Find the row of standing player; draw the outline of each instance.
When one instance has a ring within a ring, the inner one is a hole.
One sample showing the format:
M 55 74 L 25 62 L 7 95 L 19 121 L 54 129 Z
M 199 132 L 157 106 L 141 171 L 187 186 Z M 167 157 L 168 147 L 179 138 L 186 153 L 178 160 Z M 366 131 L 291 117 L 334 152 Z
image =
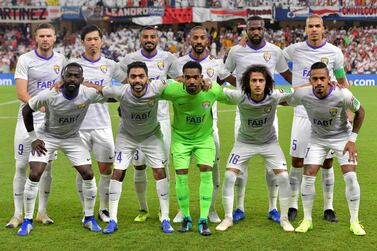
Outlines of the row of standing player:
M 244 69 L 247 64 L 254 63 L 262 63 L 268 65 L 273 73 L 277 69 L 289 82 L 290 78 L 290 73 L 288 68 L 284 69 L 284 64 L 281 60 L 282 55 L 278 48 L 263 40 L 264 25 L 263 20 L 254 19 L 250 20 L 248 24 L 249 46 L 241 48 L 240 46 L 236 46 L 229 54 L 229 63 L 227 62 L 225 66 L 232 72 L 235 68 L 237 73 L 242 73 L 242 68 Z M 174 66 L 173 62 L 169 62 L 168 58 L 172 58 L 171 54 L 165 53 L 156 49 L 158 39 L 156 30 L 151 29 L 144 29 L 140 36 L 143 49 L 135 53 L 129 55 L 129 60 L 133 61 L 135 60 L 132 56 L 137 57 L 148 64 L 148 69 L 153 68 L 157 70 L 156 77 L 162 78 L 161 75 L 161 71 L 172 71 L 168 74 L 174 77 Z M 305 47 L 305 43 L 310 51 L 310 49 L 319 55 L 317 52 L 323 47 L 330 47 L 328 54 L 334 58 L 327 57 L 329 68 L 333 67 L 335 69 L 341 68 L 341 58 L 337 50 L 327 43 L 323 41 L 323 24 L 321 18 L 315 17 L 308 20 L 307 25 L 308 42 L 301 44 L 301 47 Z M 192 36 L 191 42 L 192 42 L 193 51 L 185 57 L 196 60 L 203 64 L 207 58 L 216 66 L 210 66 L 203 71 L 210 77 L 217 76 L 216 72 L 221 75 L 222 69 L 221 62 L 212 58 L 208 57 L 205 49 L 206 41 L 206 37 L 198 36 Z M 138 196 L 141 202 L 141 214 L 134 220 L 145 220 L 148 216 L 148 209 L 145 198 L 145 188 L 146 180 L 144 171 L 135 171 L 135 185 Z M 85 53 L 82 58 L 83 62 L 89 62 L 89 67 L 100 60 L 98 52 L 101 44 L 101 37 L 88 39 Z M 276 196 L 277 190 L 273 191 L 276 186 L 273 183 L 273 179 L 269 178 L 269 174 L 267 172 L 267 181 L 269 189 L 270 207 L 269 217 L 277 221 L 279 216 L 275 214 L 276 210 Z M 235 220 L 243 218 L 243 205 L 244 184 L 245 179 L 241 178 L 238 186 L 239 190 L 237 202 L 237 209 L 234 216 Z M 41 55 L 43 50 L 39 51 L 40 47 L 47 46 L 48 42 L 43 44 L 41 40 L 40 46 L 33 56 L 38 56 L 38 50 L 43 61 L 49 58 L 48 52 L 45 58 Z M 16 153 L 27 152 L 26 144 L 16 144 L 17 149 Z M 101 64 L 100 70 L 103 72 L 110 72 L 110 67 L 111 63 L 105 62 L 108 64 Z M 103 167 L 101 173 L 105 174 L 103 180 L 109 179 L 109 170 Z M 41 185 L 41 187 L 47 187 L 45 190 L 41 189 L 40 190 L 43 194 L 40 198 L 44 198 L 48 194 L 48 185 L 46 186 Z M 44 204 L 43 201 L 40 205 L 39 216 L 44 214 L 46 216 Z M 214 186 L 216 189 L 219 185 L 219 175 L 214 175 Z M 106 199 L 101 200 L 101 209 L 106 209 Z M 213 221 L 218 222 L 219 220 L 213 209 L 212 211 Z M 19 210 L 15 212 L 15 216 L 19 216 L 22 215 L 22 207 L 21 205 L 21 215 Z M 297 145 L 300 140 L 294 139 L 293 141 L 293 146 Z M 27 80 L 30 78 L 20 76 L 18 80 Z M 302 167 L 302 163 L 297 165 L 293 162 L 293 167 Z M 238 59 L 244 58 L 246 61 L 234 60 L 234 56 Z M 214 202 L 217 196 L 213 196 L 214 199 L 211 208 L 214 209 Z M 293 171 L 291 171 L 291 182 L 294 178 Z M 292 55 L 296 51 L 301 51 L 297 49 L 292 49 Z M 101 164 L 106 164 L 106 160 L 99 164 L 101 170 Z M 47 176 L 46 180 L 48 180 L 48 172 L 45 172 L 44 176 Z M 136 169 L 145 169 L 143 165 L 139 165 L 137 166 L 143 166 Z M 51 220 L 42 220 L 46 223 L 51 222 Z M 15 196 L 23 193 L 22 191 L 17 194 L 15 190 Z M 237 56 L 236 52 L 240 50 L 240 55 Z M 251 60 L 245 56 L 250 54 Z M 100 197 L 103 193 L 106 197 L 106 192 L 102 193 L 100 191 Z M 303 83 L 303 81 L 297 81 L 298 84 Z M 101 156 L 96 159 L 101 161 Z M 241 216 L 236 215 L 241 211 Z M 310 20 L 313 21 L 314 24 L 310 24 Z M 293 60 L 300 58 L 295 56 Z M 338 78 L 338 82 L 342 80 L 342 78 Z M 40 88 L 43 88 L 43 84 L 40 84 Z M 331 173 L 327 175 L 331 179 Z M 287 49 L 287 55 L 289 55 L 289 50 Z M 85 45 L 86 40 L 82 39 Z M 259 59 L 255 56 L 259 54 Z M 153 77 L 153 73 L 148 76 Z M 302 173 L 302 168 L 298 170 Z M 290 212 L 294 212 L 294 209 L 290 210 Z M 309 69 L 305 68 L 302 72 Z M 54 67 L 55 72 L 58 69 Z M 93 76 L 92 74 L 88 74 L 88 76 Z M 164 142 L 170 142 L 168 139 Z M 14 224 L 10 224 L 9 226 L 14 226 Z M 298 189 L 294 189 L 294 191 L 298 191 Z M 325 56 L 323 60 L 327 59 Z M 104 185 L 105 188 L 109 186 Z M 297 184 L 296 188 L 300 186 Z M 210 214 L 210 221 L 211 219 L 211 212 Z M 231 60 L 233 57 L 233 63 Z M 84 70 L 84 76 L 86 71 Z M 295 208 L 293 204 L 292 208 Z M 39 220 L 41 217 L 37 217 Z

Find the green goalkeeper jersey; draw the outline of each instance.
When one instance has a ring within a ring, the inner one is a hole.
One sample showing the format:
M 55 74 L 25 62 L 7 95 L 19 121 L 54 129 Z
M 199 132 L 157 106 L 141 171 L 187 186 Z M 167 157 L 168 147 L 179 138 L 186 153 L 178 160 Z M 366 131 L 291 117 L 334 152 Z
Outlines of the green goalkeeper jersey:
M 211 89 L 207 91 L 201 91 L 194 95 L 188 93 L 183 83 L 171 80 L 167 80 L 168 84 L 161 95 L 161 99 L 169 100 L 172 102 L 174 111 L 174 121 L 172 126 L 173 130 L 173 140 L 189 141 L 191 143 L 198 142 L 213 134 L 212 123 L 213 125 L 212 110 L 212 106 L 222 92 L 221 86 L 214 81 Z

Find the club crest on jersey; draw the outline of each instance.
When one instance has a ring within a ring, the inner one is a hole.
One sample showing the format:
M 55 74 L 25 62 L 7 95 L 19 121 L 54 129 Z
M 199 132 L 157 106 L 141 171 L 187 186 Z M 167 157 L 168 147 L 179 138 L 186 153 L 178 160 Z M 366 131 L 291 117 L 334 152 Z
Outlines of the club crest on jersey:
M 101 65 L 100 68 L 100 69 L 103 73 L 107 73 L 108 69 L 109 68 L 105 65 Z
M 157 65 L 158 69 L 163 70 L 164 68 L 164 62 L 163 61 L 159 61 L 158 63 L 157 61 Z
M 267 113 L 270 113 L 272 109 L 272 105 L 270 104 L 269 104 L 264 107 L 264 111 Z
M 320 60 L 321 62 L 327 65 L 329 63 L 329 59 L 326 57 L 322 57 Z
M 77 105 L 77 108 L 80 109 L 85 109 L 87 105 L 85 103 Z
M 60 73 L 60 69 L 61 69 L 59 65 L 54 65 L 53 68 L 55 73 L 58 74 Z
M 330 115 L 334 117 L 337 113 L 337 108 L 330 108 L 329 111 Z
M 151 107 L 153 107 L 154 106 L 156 102 L 155 99 L 150 99 L 148 102 L 148 106 Z
M 208 68 L 207 70 L 207 74 L 209 78 L 212 78 L 214 75 L 214 69 L 212 68 Z
M 267 52 L 266 51 L 263 55 L 264 58 L 266 62 L 269 62 L 271 58 L 271 53 Z
M 206 102 L 203 102 L 202 106 L 204 109 L 208 109 L 210 106 L 210 102 L 208 101 L 204 101 Z

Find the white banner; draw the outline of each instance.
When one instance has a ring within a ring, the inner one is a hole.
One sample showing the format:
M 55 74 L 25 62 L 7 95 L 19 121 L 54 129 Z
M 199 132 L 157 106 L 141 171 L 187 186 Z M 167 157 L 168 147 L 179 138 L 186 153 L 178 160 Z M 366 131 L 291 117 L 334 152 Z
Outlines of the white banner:
M 211 21 L 215 22 L 231 20 L 236 19 L 246 19 L 247 17 L 247 10 L 235 10 L 217 9 L 201 8 L 193 7 L 193 22 L 200 23 L 202 23 L 206 21 Z

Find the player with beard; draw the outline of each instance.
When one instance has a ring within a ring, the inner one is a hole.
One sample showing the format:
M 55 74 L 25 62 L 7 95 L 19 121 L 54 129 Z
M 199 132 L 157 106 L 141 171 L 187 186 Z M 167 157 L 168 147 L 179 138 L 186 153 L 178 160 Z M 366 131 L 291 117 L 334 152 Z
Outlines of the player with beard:
M 158 99 L 162 91 L 166 85 L 165 81 L 157 80 L 148 81 L 148 69 L 145 63 L 137 61 L 127 65 L 127 78 L 128 84 L 112 87 L 107 86 L 105 87 L 92 84 L 88 85 L 97 89 L 105 98 L 113 98 L 120 102 L 120 106 L 122 117 L 116 140 L 114 170 L 110 183 L 109 192 L 109 202 L 110 222 L 102 233 L 110 234 L 114 233 L 118 228 L 117 212 L 122 190 L 122 184 L 128 167 L 131 162 L 136 151 L 142 152 L 153 169 L 153 175 L 156 181 L 156 188 L 158 197 L 160 202 L 161 218 L 161 227 L 163 232 L 170 233 L 174 231 L 169 221 L 169 181 L 165 172 L 165 167 L 167 160 L 167 156 L 159 121 L 157 120 L 158 104 Z
M 30 173 L 25 185 L 24 191 L 25 197 L 24 201 L 25 217 L 20 229 L 18 231 L 18 235 L 23 236 L 28 235 L 33 228 L 33 218 L 35 202 L 38 190 L 38 186 L 41 176 L 50 160 L 58 149 L 61 149 L 75 168 L 81 175 L 83 179 L 84 208 L 85 214 L 83 226 L 94 232 L 102 231 L 94 217 L 94 209 L 97 190 L 95 179 L 91 166 L 91 160 L 90 153 L 80 138 L 79 131 L 82 122 L 91 103 L 100 102 L 104 101 L 103 97 L 97 94 L 95 90 L 81 85 L 83 81 L 83 69 L 78 63 L 70 63 L 64 67 L 62 75 L 63 85 L 60 92 L 55 90 L 48 89 L 41 92 L 36 96 L 29 100 L 22 111 L 25 127 L 28 132 L 31 144 L 31 152 L 29 157 Z M 46 114 L 43 125 L 35 131 L 33 123 L 33 113 L 42 107 L 46 107 Z
M 196 26 L 191 29 L 190 34 L 190 42 L 192 50 L 187 55 L 183 56 L 178 59 L 181 69 L 184 64 L 190 61 L 194 61 L 200 63 L 202 67 L 203 77 L 204 78 L 221 83 L 225 81 L 231 82 L 235 84 L 235 78 L 228 72 L 224 70 L 224 65 L 221 59 L 217 59 L 210 55 L 207 49 L 208 45 L 208 34 L 206 29 L 202 26 Z M 214 138 L 216 147 L 216 159 L 213 168 L 213 189 L 212 200 L 208 218 L 211 223 L 218 223 L 221 221 L 215 209 L 215 205 L 220 184 L 219 164 L 220 154 L 220 143 L 217 124 L 217 102 L 212 106 Z M 175 222 L 182 222 L 183 218 L 182 213 L 180 211 L 173 220 Z
M 200 171 L 200 185 L 199 189 L 200 199 L 200 214 L 198 224 L 198 230 L 200 234 L 206 236 L 211 235 L 208 225 L 208 214 L 212 199 L 213 186 L 212 171 L 216 155 L 216 149 L 213 136 L 213 127 L 212 106 L 222 92 L 221 87 L 214 81 L 211 89 L 207 91 L 203 91 L 203 84 L 202 67 L 200 63 L 193 61 L 189 61 L 183 65 L 183 83 L 173 81 L 173 80 L 168 81 L 169 85 L 165 89 L 161 96 L 162 99 L 166 99 L 172 102 L 174 110 L 174 116 L 172 140 L 172 153 L 174 165 L 176 173 L 176 190 L 179 207 L 184 217 L 180 230 L 180 232 L 192 231 L 192 220 L 190 212 L 190 194 L 188 182 L 188 174 L 190 163 L 193 156 L 196 160 L 196 165 Z M 171 82 L 176 84 L 170 84 Z
M 14 214 L 6 226 L 8 228 L 15 228 L 22 223 L 24 192 L 25 183 L 27 178 L 26 174 L 31 143 L 24 125 L 21 112 L 23 107 L 31 98 L 60 80 L 60 74 L 66 58 L 52 49 L 56 40 L 55 27 L 48 23 L 41 23 L 35 31 L 35 36 L 37 48 L 20 56 L 18 60 L 15 73 L 16 88 L 17 98 L 21 101 L 15 133 L 14 140 L 14 150 L 16 163 L 15 174 L 13 181 L 14 205 Z M 41 178 L 39 185 L 39 206 L 36 221 L 52 225 L 53 221 L 47 214 L 46 208 L 52 180 L 51 171 L 51 162 L 48 162 L 47 166 Z M 45 115 L 43 106 L 41 109 L 33 114 L 34 118 L 34 127 L 39 128 L 43 123 Z
M 119 63 L 124 72 L 127 72 L 127 66 L 131 63 L 137 61 L 143 62 L 147 65 L 148 71 L 148 76 L 150 80 L 166 80 L 168 77 L 175 78 L 181 75 L 177 59 L 173 54 L 159 49 L 158 46 L 159 40 L 158 31 L 156 28 L 148 26 L 142 29 L 139 37 L 142 48 L 133 53 L 127 54 L 123 60 Z M 135 167 L 134 178 L 135 190 L 139 201 L 140 211 L 138 215 L 134 220 L 138 222 L 145 221 L 149 216 L 149 212 L 146 198 L 147 182 L 145 157 L 143 153 L 136 151 L 133 161 Z M 164 100 L 160 100 L 157 105 L 159 105 L 157 118 L 160 123 L 165 145 L 166 151 L 170 153 L 171 135 L 170 116 L 168 102 Z M 166 173 L 169 180 L 169 154 L 168 155 L 168 161 L 166 165 Z
M 289 69 L 286 61 L 280 48 L 266 41 L 264 37 L 265 29 L 264 20 L 258 16 L 253 16 L 248 19 L 246 30 L 247 38 L 246 46 L 238 45 L 232 47 L 228 54 L 225 64 L 226 70 L 236 75 L 237 83 L 237 88 L 240 89 L 240 82 L 242 75 L 249 66 L 253 64 L 257 64 L 264 65 L 268 70 L 272 76 L 277 72 L 281 74 L 289 83 L 291 83 L 292 75 Z M 248 173 L 246 167 L 242 167 L 243 172 L 242 172 L 237 176 L 236 187 L 237 192 L 236 203 L 236 209 L 233 215 L 233 221 L 236 222 L 245 218 L 244 209 L 244 199 Z M 278 183 L 273 172 L 266 170 L 266 179 L 269 197 L 269 209 L 268 218 L 278 223 L 280 222 L 280 216 L 276 206 L 278 191 Z M 235 134 L 239 132 L 240 122 L 239 112 L 237 108 L 235 124 Z M 277 120 L 275 118 L 275 129 L 278 130 Z
M 301 193 L 304 214 L 304 218 L 295 230 L 296 232 L 305 233 L 313 228 L 312 217 L 312 211 L 315 194 L 315 182 L 317 173 L 331 149 L 337 158 L 342 171 L 345 184 L 345 193 L 350 215 L 350 231 L 355 235 L 365 235 L 366 233 L 359 221 L 358 217 L 360 200 L 360 186 L 357 179 L 356 171 L 358 156 L 356 142 L 358 134 L 365 116 L 365 112 L 358 99 L 346 88 L 335 88 L 330 85 L 331 78 L 330 73 L 326 64 L 322 62 L 316 62 L 310 66 L 310 75 L 309 79 L 311 86 L 298 89 L 294 94 L 292 101 L 288 102 L 294 105 L 303 105 L 306 110 L 311 126 L 311 132 L 306 150 L 304 162 L 304 170 L 302 178 Z M 347 111 L 349 110 L 355 115 L 352 124 L 348 120 Z
M 293 63 L 292 74 L 292 86 L 295 87 L 303 85 L 308 82 L 310 75 L 310 68 L 313 63 L 320 61 L 326 64 L 329 70 L 332 81 L 336 81 L 343 87 L 347 86 L 347 81 L 344 69 L 344 57 L 341 49 L 327 42 L 324 36 L 325 29 L 322 18 L 317 15 L 312 15 L 306 19 L 305 31 L 307 35 L 306 41 L 293 44 L 285 48 L 283 52 L 286 58 Z M 301 185 L 306 149 L 310 136 L 311 126 L 304 106 L 296 106 L 294 112 L 294 116 L 292 124 L 290 153 L 292 161 L 292 165 L 290 171 L 290 182 L 292 190 L 292 196 L 289 211 L 289 217 L 291 221 L 296 218 L 298 206 L 298 199 Z M 332 166 L 332 160 L 333 156 L 332 151 L 330 151 L 321 168 L 324 206 L 323 204 L 324 219 L 331 222 L 337 222 L 337 218 L 333 206 L 334 174 L 334 170 Z

